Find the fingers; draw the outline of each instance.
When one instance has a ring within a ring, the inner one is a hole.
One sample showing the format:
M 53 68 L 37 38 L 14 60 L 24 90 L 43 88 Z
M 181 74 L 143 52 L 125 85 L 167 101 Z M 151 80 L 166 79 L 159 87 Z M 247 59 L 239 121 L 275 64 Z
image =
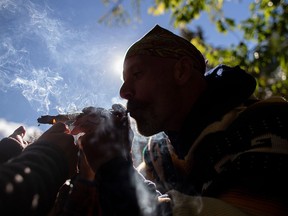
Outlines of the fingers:
M 128 119 L 126 109 L 123 105 L 119 104 L 113 104 L 111 109 L 108 110 L 100 107 L 87 107 L 82 110 L 82 114 L 79 115 L 73 125 L 75 127 L 71 130 L 71 134 L 76 135 L 82 132 L 87 133 L 92 133 L 100 129 L 112 127 L 122 127 L 122 125 L 126 125 L 129 126 L 129 122 L 126 120 Z
M 70 133 L 73 135 L 76 135 L 82 132 L 82 130 L 78 127 L 74 127 L 71 131 Z
M 78 116 L 76 120 L 73 124 L 74 128 L 72 129 L 70 133 L 73 135 L 76 135 L 82 132 L 87 132 L 92 129 L 91 128 L 92 126 L 90 121 L 91 119 L 97 117 L 92 113 L 96 113 L 97 108 L 93 107 L 87 107 L 82 110 L 83 113 Z
M 56 133 L 60 132 L 59 133 L 63 132 L 68 133 L 70 132 L 68 128 L 65 124 L 61 122 L 58 122 L 56 123 L 49 128 L 46 132 L 47 132 L 51 133 L 50 132 Z
M 73 143 L 74 145 L 74 137 L 71 135 L 69 130 L 65 124 L 61 122 L 58 122 L 52 126 L 41 135 L 38 139 L 39 140 L 44 140 L 48 142 L 55 143 L 62 143 L 60 142 L 69 143 Z
M 113 104 L 112 107 L 112 109 L 114 113 L 118 113 L 124 115 L 125 115 L 126 111 L 126 109 L 123 105 L 119 104 Z
M 113 114 L 116 119 L 116 120 L 120 121 L 118 120 L 122 121 L 123 119 L 123 118 L 127 117 L 127 111 L 125 107 L 123 105 L 119 104 L 113 104 L 112 107 L 111 113 Z
M 24 127 L 22 126 L 18 127 L 9 137 L 17 138 L 15 137 L 20 136 L 23 138 L 25 135 L 26 131 Z
M 14 140 L 20 144 L 23 148 L 27 145 L 29 144 L 23 139 L 25 135 L 26 131 L 24 127 L 25 126 L 21 126 L 19 127 L 8 137 Z
M 83 118 L 74 123 L 74 127 L 71 131 L 70 133 L 73 135 L 76 135 L 83 132 L 83 133 L 87 133 L 91 132 L 95 129 L 97 125 L 94 123 L 90 123 L 92 122 L 88 121 L 88 117 L 83 117 Z
M 95 107 L 87 107 L 82 110 L 83 113 L 79 115 L 73 125 L 74 125 L 74 127 L 71 132 L 71 134 L 75 135 L 82 132 L 86 133 L 90 133 L 95 131 L 100 125 L 103 125 L 108 122 L 106 121 L 110 116 L 110 112 L 107 110 L 103 108 Z
M 15 134 L 19 135 L 23 137 L 25 136 L 26 130 L 24 127 L 25 126 L 21 126 L 19 127 L 15 130 L 13 134 Z

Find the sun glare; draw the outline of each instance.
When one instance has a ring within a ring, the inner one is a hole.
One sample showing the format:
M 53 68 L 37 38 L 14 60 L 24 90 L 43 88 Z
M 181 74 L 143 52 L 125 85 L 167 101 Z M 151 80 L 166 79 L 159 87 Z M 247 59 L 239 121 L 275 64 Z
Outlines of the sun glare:
M 112 65 L 113 69 L 112 67 L 114 73 L 122 79 L 123 63 L 123 57 L 121 56 L 116 56 L 113 61 Z

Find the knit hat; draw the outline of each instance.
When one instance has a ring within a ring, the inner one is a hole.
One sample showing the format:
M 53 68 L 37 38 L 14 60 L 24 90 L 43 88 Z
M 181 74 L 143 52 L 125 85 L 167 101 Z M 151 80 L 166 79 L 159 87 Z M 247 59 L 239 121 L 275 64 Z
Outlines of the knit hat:
M 157 25 L 139 40 L 130 47 L 127 52 L 125 58 L 126 59 L 132 56 L 139 55 L 145 55 L 156 56 L 166 58 L 172 58 L 179 59 L 185 56 L 189 57 L 196 63 L 195 66 L 198 70 L 204 74 L 206 69 L 206 65 L 205 60 L 203 56 L 199 50 L 191 43 L 187 40 L 175 34 L 168 30 L 163 28 Z

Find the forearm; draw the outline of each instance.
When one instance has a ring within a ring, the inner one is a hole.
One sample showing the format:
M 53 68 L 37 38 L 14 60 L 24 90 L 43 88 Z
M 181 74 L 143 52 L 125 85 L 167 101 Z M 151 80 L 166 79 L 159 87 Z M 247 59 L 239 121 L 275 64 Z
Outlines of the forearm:
M 0 185 L 1 189 L 0 196 L 1 201 L 0 206 L 0 212 L 9 212 L 9 214 L 20 215 L 42 215 L 48 212 L 55 200 L 57 192 L 60 187 L 68 177 L 68 166 L 63 153 L 60 149 L 53 147 L 48 144 L 37 143 L 27 147 L 21 154 L 10 162 L 3 164 L 0 168 Z

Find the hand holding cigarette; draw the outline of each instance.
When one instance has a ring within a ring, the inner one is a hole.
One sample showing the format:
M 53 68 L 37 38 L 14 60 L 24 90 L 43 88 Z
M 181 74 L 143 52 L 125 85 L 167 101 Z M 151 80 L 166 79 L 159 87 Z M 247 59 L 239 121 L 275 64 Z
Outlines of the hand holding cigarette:
M 74 129 L 72 129 L 71 134 L 75 135 L 81 133 L 85 133 L 79 139 L 79 143 L 85 154 L 88 162 L 92 169 L 96 173 L 99 167 L 110 160 L 117 157 L 121 157 L 127 160 L 131 160 L 131 155 L 130 155 L 132 140 L 132 131 L 130 127 L 129 121 L 126 110 L 123 106 L 118 104 L 114 104 L 111 109 L 98 108 L 92 107 L 88 107 L 82 110 L 82 113 L 77 117 L 75 122 L 73 123 Z

